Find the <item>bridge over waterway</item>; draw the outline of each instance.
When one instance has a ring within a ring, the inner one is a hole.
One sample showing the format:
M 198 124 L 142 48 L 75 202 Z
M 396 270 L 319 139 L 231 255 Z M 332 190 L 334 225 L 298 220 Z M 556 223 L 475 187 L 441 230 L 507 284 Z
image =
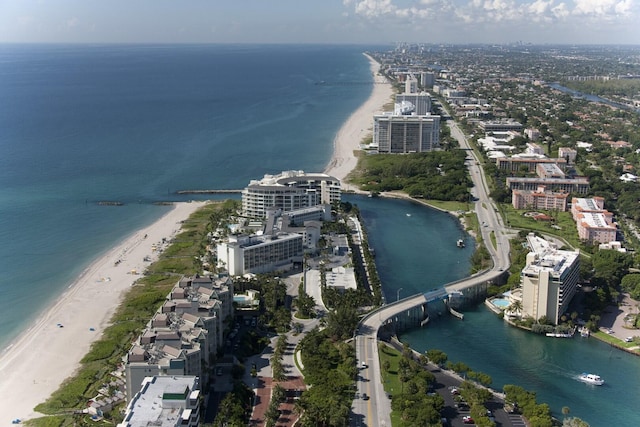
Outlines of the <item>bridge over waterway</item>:
M 384 391 L 378 354 L 378 339 L 384 334 L 395 334 L 406 329 L 423 325 L 428 319 L 431 306 L 437 311 L 446 304 L 446 309 L 463 307 L 468 303 L 476 302 L 484 298 L 488 284 L 499 279 L 509 267 L 509 231 L 505 227 L 495 204 L 489 195 L 483 169 L 475 153 L 471 150 L 467 152 L 473 157 L 474 161 L 466 163 L 474 185 L 471 191 L 475 201 L 474 208 L 479 226 L 479 235 L 493 262 L 492 268 L 455 282 L 449 283 L 440 288 L 416 295 L 385 305 L 370 313 L 362 319 L 355 334 L 356 354 L 360 365 L 362 361 L 369 367 L 360 371 L 358 383 L 358 393 L 366 393 L 369 399 L 355 399 L 352 412 L 353 418 L 352 425 L 381 426 L 390 427 L 391 402 Z M 468 141 L 454 121 L 449 123 L 452 136 L 457 139 L 462 149 L 470 149 Z

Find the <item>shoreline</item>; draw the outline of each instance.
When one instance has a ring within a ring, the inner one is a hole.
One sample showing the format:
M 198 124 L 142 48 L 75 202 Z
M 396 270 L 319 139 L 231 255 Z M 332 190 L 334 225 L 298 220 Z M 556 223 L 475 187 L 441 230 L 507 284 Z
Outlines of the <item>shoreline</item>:
M 373 84 L 372 91 L 367 100 L 351 114 L 338 131 L 333 142 L 333 154 L 328 164 L 323 172 L 341 180 L 343 190 L 352 191 L 359 191 L 353 187 L 343 181 L 350 172 L 356 168 L 358 160 L 353 151 L 359 150 L 361 142 L 369 135 L 373 133 L 373 115 L 382 112 L 382 106 L 391 101 L 394 93 L 392 85 L 386 77 L 377 75 L 381 65 L 368 54 L 362 53 L 368 59 L 373 80 L 377 84 Z
M 18 418 L 23 420 L 42 416 L 33 408 L 48 399 L 59 386 L 77 370 L 81 360 L 88 352 L 93 342 L 100 338 L 128 289 L 140 276 L 148 265 L 157 259 L 160 252 L 181 229 L 182 222 L 207 202 L 179 202 L 155 222 L 134 232 L 89 264 L 82 272 L 51 305 L 46 308 L 33 324 L 19 334 L 0 355 L 0 411 L 9 421 Z
M 207 202 L 180 202 L 174 204 L 171 210 L 147 227 L 137 230 L 90 263 L 56 300 L 43 311 L 39 317 L 16 337 L 0 354 L 0 374 L 3 379 L 0 385 L 0 413 L 7 417 L 7 421 L 15 419 L 26 420 L 42 416 L 33 408 L 49 398 L 65 380 L 74 374 L 93 343 L 100 337 L 128 289 L 140 276 L 148 264 L 157 260 L 159 251 L 152 248 L 163 248 L 165 238 L 167 242 L 180 231 L 182 221 Z M 333 154 L 324 172 L 342 180 L 357 166 L 357 158 L 354 154 L 364 139 L 372 133 L 374 114 L 382 111 L 382 107 L 391 100 L 394 92 L 386 78 L 378 75 L 379 63 L 365 53 L 370 65 L 370 70 L 376 82 L 367 100 L 351 114 L 338 131 L 333 142 Z M 344 183 L 345 190 L 358 191 Z

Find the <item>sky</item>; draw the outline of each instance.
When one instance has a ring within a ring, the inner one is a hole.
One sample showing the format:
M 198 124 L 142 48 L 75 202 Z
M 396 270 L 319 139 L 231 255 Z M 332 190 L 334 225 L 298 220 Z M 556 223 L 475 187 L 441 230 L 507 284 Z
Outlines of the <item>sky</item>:
M 640 0 L 0 0 L 0 43 L 303 43 L 386 44 L 400 42 L 431 43 L 512 43 L 517 42 L 537 44 L 625 44 L 640 45 Z

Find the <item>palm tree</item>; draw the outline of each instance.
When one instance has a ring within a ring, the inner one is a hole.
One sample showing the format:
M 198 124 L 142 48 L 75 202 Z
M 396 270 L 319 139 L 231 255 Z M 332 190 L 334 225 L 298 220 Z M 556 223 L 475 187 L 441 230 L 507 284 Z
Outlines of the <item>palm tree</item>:
M 514 300 L 507 308 L 506 311 L 514 314 L 515 315 L 521 315 L 523 306 L 522 301 L 518 300 Z

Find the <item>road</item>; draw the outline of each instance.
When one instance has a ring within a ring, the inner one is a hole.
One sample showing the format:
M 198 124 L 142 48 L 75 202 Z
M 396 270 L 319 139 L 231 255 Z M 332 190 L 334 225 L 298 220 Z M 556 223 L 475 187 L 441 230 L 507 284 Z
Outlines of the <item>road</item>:
M 507 230 L 494 202 L 490 197 L 487 183 L 483 168 L 480 166 L 480 162 L 465 136 L 456 123 L 452 121 L 448 121 L 451 134 L 458 142 L 461 148 L 467 150 L 468 156 L 467 165 L 472 181 L 474 185 L 471 192 L 475 200 L 474 209 L 480 225 L 480 231 L 484 242 L 494 263 L 493 269 L 499 271 L 503 271 L 509 268 L 509 241 L 513 234 Z M 493 235 L 495 239 L 495 247 L 494 245 L 491 236 Z

